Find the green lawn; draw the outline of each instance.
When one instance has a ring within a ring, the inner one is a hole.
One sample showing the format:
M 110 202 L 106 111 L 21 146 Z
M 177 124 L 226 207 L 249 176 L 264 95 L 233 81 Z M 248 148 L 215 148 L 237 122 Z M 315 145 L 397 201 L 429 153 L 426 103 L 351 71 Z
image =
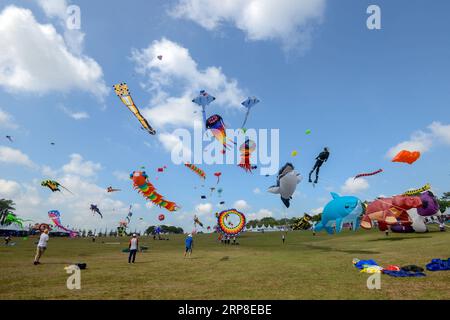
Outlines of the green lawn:
M 426 278 L 393 278 L 382 274 L 382 290 L 368 290 L 366 284 L 367 274 L 361 274 L 352 264 L 352 258 L 376 260 L 381 265 L 396 264 L 401 265 L 414 264 L 423 266 L 433 258 L 448 258 L 450 254 L 450 232 L 432 232 L 424 234 L 392 234 L 388 237 L 377 231 L 362 231 L 355 233 L 346 231 L 333 237 L 323 233 L 314 236 L 309 232 L 290 232 L 287 236 L 287 244 L 281 245 L 281 233 L 245 234 L 239 238 L 240 246 L 225 246 L 216 242 L 216 235 L 196 235 L 193 257 L 189 259 L 183 258 L 184 236 L 171 236 L 169 241 L 155 241 L 151 238 L 141 238 L 141 244 L 151 247 L 147 253 L 138 254 L 136 265 L 127 264 L 127 254 L 121 252 L 127 245 L 127 238 L 99 238 L 95 244 L 88 239 L 70 239 L 50 238 L 49 247 L 42 260 L 43 265 L 37 266 L 32 265 L 36 238 L 14 239 L 15 247 L 0 246 L 0 299 L 450 299 L 450 271 L 428 272 Z M 70 291 L 66 287 L 67 275 L 63 267 L 76 262 L 86 262 L 89 268 L 82 271 L 82 289 Z M 106 242 L 120 242 L 119 246 Z

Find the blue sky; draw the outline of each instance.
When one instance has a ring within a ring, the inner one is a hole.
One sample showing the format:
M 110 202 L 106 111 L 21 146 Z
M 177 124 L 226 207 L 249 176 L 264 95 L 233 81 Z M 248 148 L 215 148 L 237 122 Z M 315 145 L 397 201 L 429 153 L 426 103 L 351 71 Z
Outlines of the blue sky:
M 222 198 L 215 196 L 202 201 L 199 197 L 210 194 L 201 188 L 198 177 L 183 167 L 171 164 L 170 150 L 173 146 L 172 131 L 177 128 L 191 129 L 196 106 L 188 102 L 203 88 L 218 98 L 208 109 L 208 114 L 220 113 L 231 128 L 238 128 L 244 117 L 244 109 L 238 105 L 247 97 L 255 95 L 262 101 L 252 111 L 248 126 L 257 129 L 280 129 L 280 166 L 289 160 L 304 177 L 310 171 L 316 156 L 325 145 L 331 148 L 331 158 L 322 168 L 320 184 L 314 188 L 304 180 L 298 187 L 288 215 L 295 216 L 317 211 L 330 200 L 329 191 L 356 195 L 364 200 L 381 195 L 394 195 L 430 182 L 438 194 L 448 190 L 450 145 L 449 103 L 450 97 L 450 50 L 448 13 L 450 9 L 449 1 L 310 1 L 282 0 L 273 9 L 268 1 L 238 1 L 231 8 L 213 0 L 135 1 L 126 5 L 121 2 L 45 0 L 27 1 L 2 1 L 0 5 L 0 31 L 6 38 L 0 45 L 0 197 L 15 199 L 19 216 L 47 222 L 47 210 L 60 209 L 65 223 L 79 227 L 112 228 L 126 215 L 128 206 L 133 203 L 134 218 L 130 228 L 143 229 L 145 225 L 157 224 L 157 216 L 164 212 L 167 224 L 179 225 L 190 231 L 195 213 L 208 225 L 213 225 L 218 202 L 227 201 L 223 209 L 237 205 L 249 218 L 284 215 L 279 197 L 265 192 L 276 178 L 247 173 L 235 166 L 201 166 L 208 175 L 206 187 L 215 185 L 214 172 L 221 171 Z M 177 214 L 147 206 L 145 200 L 134 191 L 126 175 L 144 165 L 159 192 L 183 207 Z M 127 81 L 137 105 L 159 133 L 154 137 L 140 130 L 137 121 L 112 92 L 112 84 Z M 390 155 L 400 148 L 423 151 L 422 158 L 412 166 L 390 162 Z M 72 3 L 81 8 L 81 29 L 76 31 L 65 28 L 65 8 Z M 43 178 L 55 178 L 77 194 L 50 194 L 38 184 Z M 368 30 L 366 9 L 371 3 L 381 7 L 382 30 Z M 381 168 L 385 170 L 383 174 L 353 183 L 348 179 L 361 172 L 373 171 Z M 98 204 L 106 219 L 100 220 L 89 212 L 89 203 Z M 104 190 L 110 185 L 121 188 L 122 192 L 108 195 Z M 164 165 L 169 168 L 160 175 L 156 169 Z M 14 143 L 4 139 L 5 135 L 12 135 Z M 306 129 L 312 129 L 312 135 L 304 135 Z M 159 64 L 155 56 L 164 55 Z M 300 154 L 291 158 L 293 149 Z

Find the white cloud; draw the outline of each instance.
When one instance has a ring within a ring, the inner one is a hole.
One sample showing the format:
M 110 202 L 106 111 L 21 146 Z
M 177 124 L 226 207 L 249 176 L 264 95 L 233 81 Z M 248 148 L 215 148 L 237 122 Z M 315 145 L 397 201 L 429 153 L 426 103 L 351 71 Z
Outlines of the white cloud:
M 441 140 L 444 143 L 450 145 L 450 125 L 444 125 L 438 122 L 433 122 L 428 128 L 430 129 L 434 137 Z
M 66 10 L 68 5 L 66 0 L 36 0 L 39 5 L 41 6 L 45 13 L 48 17 L 57 17 L 63 20 L 66 16 Z
M 18 126 L 17 125 L 15 122 L 13 117 L 8 113 L 7 112 L 0 109 L 0 128 L 11 129 L 17 129 Z
M 21 151 L 17 149 L 12 148 L 3 146 L 0 146 L 0 163 L 23 165 L 29 167 L 35 167 L 36 165 L 32 162 L 28 156 Z
M 0 198 L 11 198 L 20 192 L 20 184 L 15 181 L 0 179 Z
M 129 173 L 122 171 L 114 171 L 113 174 L 118 180 L 123 181 L 129 181 L 130 179 L 130 173 Z
M 245 95 L 238 87 L 237 81 L 226 77 L 218 67 L 209 67 L 203 70 L 199 69 L 198 65 L 190 55 L 189 50 L 170 40 L 163 38 L 163 39 L 155 41 L 146 48 L 141 50 L 133 49 L 131 59 L 136 65 L 137 72 L 148 77 L 147 88 L 153 93 L 152 108 L 143 108 L 143 113 L 156 128 L 163 129 L 169 126 L 181 126 L 192 127 L 195 119 L 200 120 L 201 116 L 200 109 L 191 101 L 201 88 L 213 95 L 217 95 L 217 100 L 213 103 L 217 106 L 232 108 L 244 111 L 240 104 Z M 163 60 L 158 60 L 157 55 L 163 55 Z M 168 94 L 169 90 L 173 92 L 178 91 L 175 95 Z
M 273 212 L 267 209 L 260 209 L 259 211 L 255 213 L 251 213 L 247 215 L 248 220 L 260 220 L 263 218 L 269 217 L 273 217 Z
M 258 188 L 255 188 L 253 191 L 254 194 L 260 194 L 261 192 L 262 191 Z
M 323 207 L 319 207 L 319 208 L 312 209 L 310 212 L 311 215 L 317 215 L 322 213 L 324 208 Z
M 195 207 L 195 210 L 198 214 L 198 216 L 206 215 L 208 214 L 212 214 L 213 210 L 213 205 L 210 203 L 203 203 L 205 204 L 200 204 Z
M 70 157 L 71 161 L 67 164 L 62 167 L 62 171 L 67 174 L 73 174 L 85 177 L 91 177 L 95 175 L 97 171 L 101 170 L 102 168 L 101 164 L 90 161 L 84 161 L 82 156 L 78 154 L 72 154 Z
M 90 118 L 89 114 L 86 112 L 80 112 L 74 111 L 69 108 L 64 106 L 60 106 L 60 109 L 66 114 L 70 117 L 76 120 L 81 120 Z
M 370 187 L 368 182 L 367 180 L 363 178 L 355 179 L 352 177 L 346 180 L 344 184 L 341 188 L 341 192 L 344 194 L 355 194 L 360 193 L 366 190 Z
M 89 228 L 96 229 L 108 227 L 115 227 L 120 219 L 124 219 L 128 212 L 128 205 L 119 200 L 115 200 L 113 195 L 106 192 L 105 186 L 100 186 L 95 183 L 96 173 L 102 168 L 101 164 L 84 160 L 82 156 L 78 154 L 72 154 L 68 163 L 59 168 L 54 169 L 47 166 L 42 166 L 44 171 L 72 192 L 70 193 L 62 189 L 62 192 L 51 193 L 48 189 L 40 187 L 40 181 L 34 180 L 29 184 L 22 183 L 23 192 L 13 199 L 17 204 L 17 212 L 23 212 L 25 218 L 30 218 L 38 222 L 49 221 L 45 213 L 52 208 L 61 211 L 63 224 L 74 226 L 78 228 Z M 93 215 L 89 208 L 91 204 L 97 204 L 103 215 L 103 219 L 100 219 L 98 215 Z M 141 206 L 135 205 L 132 211 L 137 214 Z M 42 199 L 39 194 L 46 195 Z
M 65 92 L 75 89 L 89 92 L 102 99 L 109 91 L 104 82 L 102 69 L 96 61 L 80 52 L 72 52 L 62 36 L 58 34 L 53 25 L 38 23 L 30 10 L 8 5 L 0 14 L 0 33 L 2 37 L 0 44 L 0 85 L 11 92 L 22 92 L 45 93 L 52 91 L 60 91 Z
M 389 149 L 387 153 L 387 157 L 391 158 L 395 156 L 399 151 L 404 150 L 415 151 L 419 151 L 423 153 L 428 151 L 437 143 L 442 143 L 450 146 L 450 125 L 444 125 L 439 122 L 434 122 L 427 127 L 428 131 L 424 131 L 420 130 L 413 133 L 408 141 L 404 141 Z
M 239 200 L 234 203 L 234 208 L 238 210 L 239 211 L 245 211 L 249 209 L 250 207 L 246 201 L 244 200 Z
M 179 0 L 176 6 L 169 12 L 173 17 L 189 19 L 197 23 L 208 30 L 214 30 L 218 28 L 224 23 L 229 23 L 233 25 L 244 32 L 249 40 L 281 40 L 285 48 L 289 49 L 300 46 L 304 48 L 309 46 L 312 27 L 322 21 L 326 5 L 326 0 L 240 0 L 228 1 L 206 0 Z
M 188 147 L 183 145 L 183 143 L 181 139 L 177 136 L 173 134 L 165 133 L 160 133 L 158 136 L 158 140 L 162 143 L 163 147 L 169 152 L 171 152 L 175 148 L 181 152 L 186 158 L 191 158 L 192 154 L 192 150 Z

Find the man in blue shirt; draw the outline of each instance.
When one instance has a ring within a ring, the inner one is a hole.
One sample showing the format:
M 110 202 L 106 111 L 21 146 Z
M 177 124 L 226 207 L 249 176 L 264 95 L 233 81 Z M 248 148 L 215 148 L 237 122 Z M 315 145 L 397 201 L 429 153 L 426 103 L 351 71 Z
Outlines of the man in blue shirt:
M 193 239 L 192 234 L 189 234 L 186 239 L 185 242 L 185 248 L 186 246 L 184 257 L 185 255 L 185 258 L 188 253 L 190 258 L 191 255 L 193 246 Z

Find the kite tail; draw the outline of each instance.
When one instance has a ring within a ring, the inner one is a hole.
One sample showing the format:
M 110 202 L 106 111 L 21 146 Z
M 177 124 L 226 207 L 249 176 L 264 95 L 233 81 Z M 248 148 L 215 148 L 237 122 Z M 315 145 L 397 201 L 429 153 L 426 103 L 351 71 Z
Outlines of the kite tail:
M 243 123 L 241 127 L 241 128 L 245 128 L 246 122 L 247 122 L 250 111 L 250 109 L 247 109 L 246 115 Z

